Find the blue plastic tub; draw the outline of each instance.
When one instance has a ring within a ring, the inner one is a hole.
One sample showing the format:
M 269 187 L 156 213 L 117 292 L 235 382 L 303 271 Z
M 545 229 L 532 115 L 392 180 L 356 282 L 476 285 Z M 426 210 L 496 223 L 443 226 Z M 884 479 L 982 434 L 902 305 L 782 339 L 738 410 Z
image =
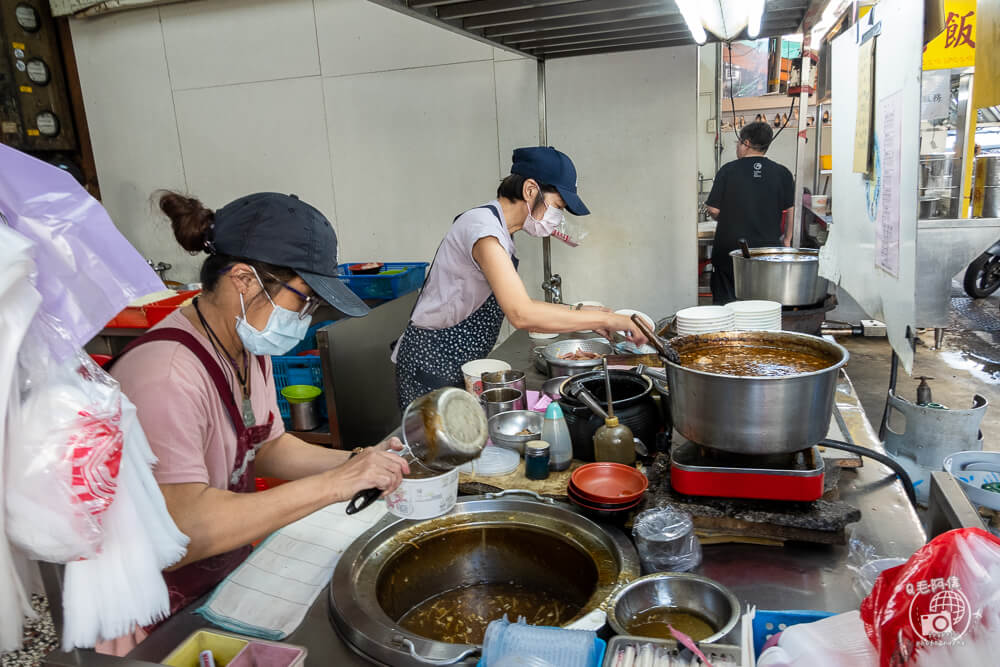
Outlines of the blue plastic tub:
M 290 427 L 290 407 L 286 399 L 281 395 L 281 391 L 284 387 L 294 385 L 312 385 L 324 390 L 321 362 L 319 356 L 271 356 L 279 412 L 287 427 Z M 317 400 L 319 405 L 320 413 L 324 419 L 328 417 L 325 397 L 322 393 Z
M 766 642 L 773 636 L 794 625 L 813 622 L 834 615 L 833 612 L 804 610 L 790 610 L 778 611 L 757 609 L 753 624 L 753 635 L 755 656 L 759 657 Z
M 338 273 L 341 280 L 357 295 L 363 299 L 379 299 L 386 300 L 393 299 L 418 289 L 423 285 L 428 262 L 392 263 L 385 263 L 380 274 L 358 275 L 351 274 L 349 267 L 360 262 L 351 262 L 338 265 Z

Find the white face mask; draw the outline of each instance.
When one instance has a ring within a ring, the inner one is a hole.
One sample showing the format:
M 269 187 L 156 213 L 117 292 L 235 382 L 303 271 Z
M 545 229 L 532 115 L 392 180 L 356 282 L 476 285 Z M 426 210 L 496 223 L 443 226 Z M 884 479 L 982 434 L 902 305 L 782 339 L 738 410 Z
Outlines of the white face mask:
M 311 322 L 311 316 L 300 318 L 298 313 L 276 305 L 271 298 L 255 270 L 253 271 L 273 308 L 263 330 L 258 330 L 247 322 L 245 305 L 242 293 L 240 294 L 242 317 L 237 318 L 236 331 L 247 351 L 254 355 L 264 355 L 277 356 L 284 355 L 304 339 Z
M 542 238 L 550 236 L 559 226 L 564 221 L 564 215 L 563 211 L 553 205 L 548 205 L 543 216 L 540 220 L 533 217 L 530 206 L 526 203 L 528 210 L 528 214 L 523 229 L 530 236 L 538 238 Z

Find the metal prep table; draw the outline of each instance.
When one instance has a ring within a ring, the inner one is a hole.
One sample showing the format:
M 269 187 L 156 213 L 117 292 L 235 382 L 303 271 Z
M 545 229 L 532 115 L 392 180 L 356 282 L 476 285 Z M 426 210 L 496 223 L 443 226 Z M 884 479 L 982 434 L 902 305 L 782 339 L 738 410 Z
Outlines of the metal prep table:
M 847 547 L 794 544 L 782 547 L 723 544 L 704 546 L 704 560 L 700 572 L 725 584 L 745 603 L 752 603 L 763 609 L 810 609 L 840 612 L 858 608 L 861 598 L 854 589 L 851 572 L 847 567 Z M 926 542 L 925 534 L 899 483 L 879 464 L 867 461 L 861 469 L 842 471 L 840 498 L 862 510 L 862 520 L 854 526 L 856 536 L 873 546 L 879 555 L 907 557 Z M 328 620 L 326 595 L 321 594 L 313 605 L 303 624 L 287 641 L 309 647 L 309 661 L 315 664 L 348 665 L 372 664 L 353 653 L 336 634 Z M 130 659 L 158 662 L 192 632 L 209 624 L 189 610 L 174 616 L 129 655 Z M 876 436 L 846 375 L 838 388 L 837 410 L 847 438 L 857 444 L 881 450 Z M 513 368 L 526 371 L 529 388 L 538 388 L 544 377 L 533 368 L 532 348 L 551 341 L 532 341 L 525 332 L 517 332 L 490 355 L 510 362 Z

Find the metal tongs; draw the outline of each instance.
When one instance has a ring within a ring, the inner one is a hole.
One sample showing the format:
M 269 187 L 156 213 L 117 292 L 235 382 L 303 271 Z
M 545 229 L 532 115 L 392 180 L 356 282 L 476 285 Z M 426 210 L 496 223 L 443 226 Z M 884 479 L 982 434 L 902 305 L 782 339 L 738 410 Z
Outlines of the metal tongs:
M 632 314 L 631 320 L 646 337 L 650 343 L 657 351 L 661 357 L 672 363 L 680 364 L 680 356 L 672 346 L 655 334 L 644 320 L 636 314 Z

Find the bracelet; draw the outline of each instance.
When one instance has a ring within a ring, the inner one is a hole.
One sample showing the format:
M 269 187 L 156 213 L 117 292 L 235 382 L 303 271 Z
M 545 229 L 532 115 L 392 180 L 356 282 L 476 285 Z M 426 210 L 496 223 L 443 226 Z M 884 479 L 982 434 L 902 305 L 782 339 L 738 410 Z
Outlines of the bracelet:
M 349 460 L 354 457 L 360 454 L 364 451 L 365 447 L 355 447 L 351 452 L 348 458 Z

